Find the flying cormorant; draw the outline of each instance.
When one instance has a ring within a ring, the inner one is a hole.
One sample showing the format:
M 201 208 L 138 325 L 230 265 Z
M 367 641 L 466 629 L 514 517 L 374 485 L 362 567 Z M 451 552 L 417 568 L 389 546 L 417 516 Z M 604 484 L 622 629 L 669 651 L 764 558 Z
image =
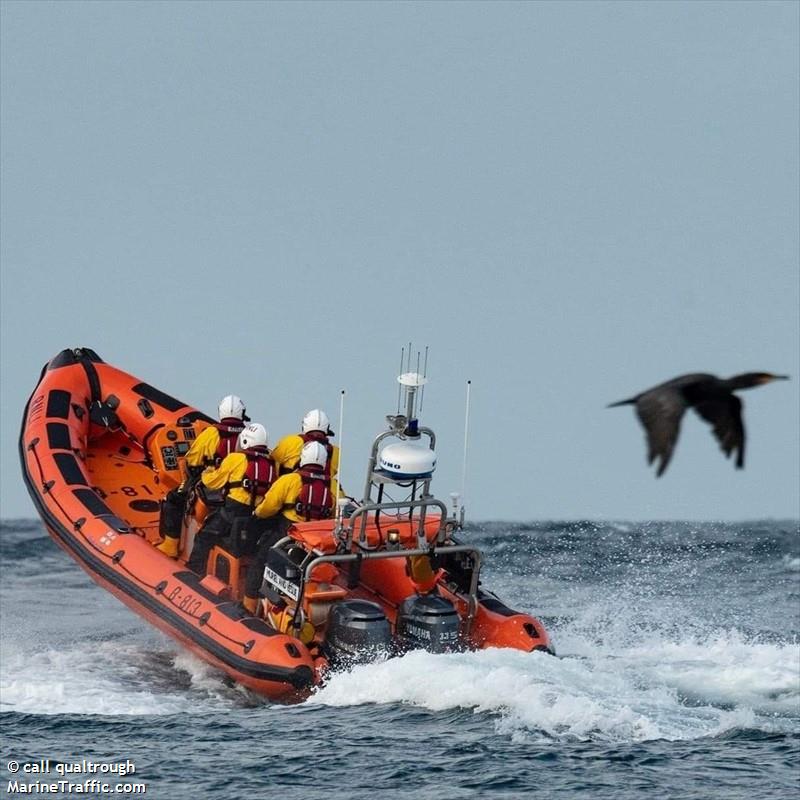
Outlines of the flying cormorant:
M 656 386 L 629 399 L 610 404 L 608 408 L 635 403 L 637 414 L 646 432 L 648 444 L 648 465 L 660 458 L 656 476 L 661 477 L 669 464 L 679 433 L 682 416 L 688 408 L 693 407 L 699 416 L 713 426 L 713 432 L 727 458 L 736 450 L 736 468 L 742 468 L 744 464 L 745 434 L 742 416 L 742 402 L 733 392 L 788 378 L 784 375 L 775 375 L 763 372 L 739 374 L 728 379 L 721 379 L 709 374 L 700 373 L 683 375 Z

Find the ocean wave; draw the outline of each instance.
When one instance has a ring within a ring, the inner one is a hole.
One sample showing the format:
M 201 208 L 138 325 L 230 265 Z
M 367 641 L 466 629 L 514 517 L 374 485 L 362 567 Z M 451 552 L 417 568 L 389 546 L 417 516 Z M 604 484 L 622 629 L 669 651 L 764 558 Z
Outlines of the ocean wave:
M 631 654 L 632 666 L 622 658 L 554 658 L 543 654 L 493 649 L 469 653 L 434 655 L 417 651 L 382 663 L 357 666 L 350 672 L 336 674 L 307 702 L 312 705 L 347 706 L 379 703 L 400 703 L 439 712 L 457 708 L 493 714 L 496 733 L 521 741 L 557 739 L 612 742 L 677 741 L 719 736 L 737 729 L 775 730 L 775 720 L 761 716 L 753 706 L 770 706 L 774 692 L 792 691 L 790 673 L 791 652 L 781 654 L 782 669 L 762 676 L 758 688 L 746 687 L 748 672 L 744 665 L 728 692 L 723 691 L 724 675 L 715 683 L 706 675 L 707 702 L 686 702 L 681 691 L 688 686 L 676 678 L 675 662 L 663 664 L 663 653 L 652 656 L 662 667 L 647 669 L 648 660 Z M 771 654 L 764 653 L 763 666 L 767 666 Z
M 781 566 L 786 569 L 792 571 L 800 571 L 800 556 L 795 556 L 788 554 L 784 554 L 781 562 Z
M 0 686 L 0 711 L 40 715 L 159 716 L 183 713 L 194 713 L 258 705 L 265 703 L 243 687 L 235 685 L 223 674 L 186 652 L 112 640 L 99 642 L 84 641 L 62 649 L 47 649 L 40 652 L 28 652 L 18 648 L 4 648 Z

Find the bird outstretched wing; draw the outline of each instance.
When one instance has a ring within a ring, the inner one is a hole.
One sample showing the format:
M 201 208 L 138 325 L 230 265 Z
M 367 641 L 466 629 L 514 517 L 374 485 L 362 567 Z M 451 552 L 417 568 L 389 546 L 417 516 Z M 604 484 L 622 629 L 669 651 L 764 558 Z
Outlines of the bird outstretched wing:
M 697 403 L 694 407 L 699 416 L 712 425 L 713 433 L 726 457 L 730 457 L 732 453 L 736 451 L 736 468 L 744 468 L 745 432 L 742 417 L 742 401 L 732 393 L 720 397 Z
M 664 473 L 671 459 L 679 435 L 681 419 L 688 405 L 679 391 L 670 386 L 660 386 L 642 394 L 636 399 L 636 408 L 637 414 L 646 432 L 648 448 L 648 464 L 652 464 L 656 459 L 660 460 L 657 470 L 658 478 Z

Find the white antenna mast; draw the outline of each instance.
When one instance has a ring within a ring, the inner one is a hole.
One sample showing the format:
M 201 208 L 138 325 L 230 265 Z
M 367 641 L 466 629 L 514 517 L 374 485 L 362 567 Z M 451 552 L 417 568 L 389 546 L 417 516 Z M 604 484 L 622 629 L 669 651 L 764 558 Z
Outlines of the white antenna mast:
M 396 412 L 399 416 L 400 413 L 401 395 L 401 386 L 402 385 L 398 384 L 397 410 Z M 404 347 L 401 347 L 401 355 L 400 372 L 402 375 L 404 365 L 405 349 Z
M 428 358 L 429 346 L 426 345 L 425 350 L 425 356 L 422 374 L 424 378 L 427 378 L 427 366 Z M 424 400 L 424 393 L 425 389 L 424 384 L 421 391 L 419 411 L 421 416 Z
M 464 443 L 462 469 L 461 498 L 461 521 L 463 525 L 464 509 L 464 500 L 466 483 L 468 444 L 469 421 L 470 409 L 471 379 L 466 382 L 466 403 L 465 412 L 464 435 Z
M 345 390 L 342 389 L 340 397 L 339 430 L 338 429 L 339 443 L 339 459 L 337 481 L 338 488 L 341 489 L 342 468 L 343 456 L 343 422 L 344 406 Z M 343 509 L 347 502 L 346 498 L 339 498 L 337 493 L 336 518 L 337 530 L 341 521 Z

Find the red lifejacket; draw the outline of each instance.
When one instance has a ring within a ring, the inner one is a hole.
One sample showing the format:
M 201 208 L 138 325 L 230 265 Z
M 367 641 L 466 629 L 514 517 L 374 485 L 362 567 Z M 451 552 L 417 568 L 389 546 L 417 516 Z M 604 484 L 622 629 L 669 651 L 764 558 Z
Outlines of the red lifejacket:
M 219 423 L 215 423 L 215 427 L 219 434 L 219 442 L 214 456 L 213 465 L 217 469 L 224 458 L 228 455 L 236 451 L 239 434 L 244 430 L 245 423 L 235 418 L 226 418 Z
M 326 434 L 320 431 L 311 431 L 304 434 L 299 434 L 305 444 L 311 442 L 319 442 L 326 448 L 327 454 L 326 464 L 324 468 L 324 473 L 329 480 L 331 473 L 334 449 L 332 444 L 330 443 Z
M 247 468 L 241 481 L 232 482 L 227 485 L 226 489 L 241 487 L 249 492 L 251 506 L 255 506 L 258 499 L 265 495 L 278 476 L 278 470 L 276 464 L 270 456 L 268 450 L 259 448 L 251 448 L 242 452 L 247 458 Z
M 307 521 L 314 520 L 329 519 L 333 514 L 334 498 L 330 484 L 330 477 L 322 470 L 315 465 L 302 467 L 297 471 L 301 478 L 302 486 L 294 508 L 297 514 Z

